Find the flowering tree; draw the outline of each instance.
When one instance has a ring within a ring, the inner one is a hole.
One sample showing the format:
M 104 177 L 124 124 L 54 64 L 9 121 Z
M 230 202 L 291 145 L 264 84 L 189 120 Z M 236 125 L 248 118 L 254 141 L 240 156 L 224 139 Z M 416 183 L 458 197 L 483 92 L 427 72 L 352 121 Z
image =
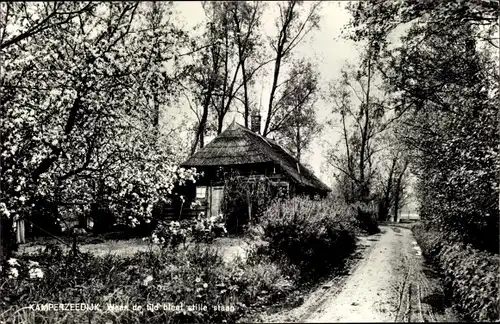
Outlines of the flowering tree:
M 105 205 L 119 217 L 126 218 L 130 216 L 146 218 L 151 215 L 152 205 L 170 192 L 177 181 L 194 180 L 195 170 L 176 169 L 175 165 L 178 161 L 171 137 L 163 134 L 159 116 L 162 107 L 175 98 L 177 80 L 183 75 L 179 54 L 185 34 L 176 28 L 170 18 L 169 3 L 156 4 L 142 3 L 103 3 L 55 5 L 56 17 L 63 8 L 66 18 L 30 32 L 34 25 L 45 18 L 47 6 L 37 2 L 10 6 L 2 25 L 2 54 L 3 69 L 0 81 L 1 101 L 1 182 L 3 194 L 0 200 L 0 208 L 5 227 L 11 228 L 12 216 L 27 217 L 40 201 L 49 201 L 57 205 L 63 214 L 87 209 L 93 204 Z

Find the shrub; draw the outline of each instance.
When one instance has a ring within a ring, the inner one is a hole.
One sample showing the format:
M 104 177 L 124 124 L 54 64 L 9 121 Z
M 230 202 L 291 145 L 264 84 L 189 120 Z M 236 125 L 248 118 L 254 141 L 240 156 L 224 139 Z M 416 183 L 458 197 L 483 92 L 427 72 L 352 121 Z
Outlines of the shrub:
M 177 248 L 181 243 L 185 243 L 189 239 L 197 243 L 211 243 L 215 238 L 223 236 L 227 233 L 221 216 L 204 217 L 202 212 L 197 218 L 178 221 L 172 221 L 168 222 L 162 221 L 158 222 L 157 226 L 153 232 L 151 238 L 154 244 L 158 244 L 163 248 Z
M 328 201 L 313 201 L 305 198 L 297 197 L 291 200 L 274 202 L 265 213 L 261 224 L 264 230 L 264 239 L 270 243 L 267 248 L 272 258 L 283 262 L 282 257 L 286 258 L 292 265 L 297 267 L 302 279 L 314 280 L 329 273 L 333 267 L 343 264 L 344 259 L 355 249 L 355 234 L 353 221 L 355 217 L 351 208 L 334 207 Z
M 448 242 L 443 234 L 421 224 L 414 226 L 413 230 L 425 256 L 429 258 L 441 268 L 446 292 L 454 301 L 463 314 L 471 320 L 476 321 L 491 321 L 498 320 L 500 312 L 499 281 L 500 277 L 499 272 L 498 255 L 493 254 L 475 249 L 470 245 L 466 245 L 459 242 Z
M 241 177 L 235 172 L 226 175 L 222 207 L 222 211 L 226 218 L 226 226 L 231 233 L 240 233 L 247 224 L 254 224 L 258 222 L 270 202 L 272 198 L 272 185 L 269 179 L 263 178 L 250 179 L 245 177 Z M 249 201 L 251 204 L 251 215 L 249 215 Z
M 367 204 L 363 203 L 357 203 L 353 205 L 357 210 L 356 217 L 358 221 L 358 225 L 361 230 L 365 231 L 369 234 L 375 234 L 381 232 L 378 226 L 377 217 L 377 212 L 375 208 Z

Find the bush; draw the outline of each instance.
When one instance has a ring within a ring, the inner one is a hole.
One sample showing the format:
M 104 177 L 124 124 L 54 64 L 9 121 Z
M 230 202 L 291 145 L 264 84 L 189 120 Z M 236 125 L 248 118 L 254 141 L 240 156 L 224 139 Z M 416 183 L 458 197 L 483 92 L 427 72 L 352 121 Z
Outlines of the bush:
M 273 197 L 271 180 L 264 178 L 251 179 L 239 176 L 235 171 L 234 173 L 227 174 L 224 187 L 224 193 L 222 207 L 222 211 L 226 219 L 226 228 L 232 233 L 240 233 L 246 225 L 256 224 L 261 217 Z M 249 215 L 249 201 L 251 204 L 251 215 Z
M 428 226 L 418 224 L 412 229 L 420 245 L 424 255 L 441 268 L 446 292 L 454 301 L 460 310 L 469 320 L 478 321 L 493 321 L 498 320 L 500 313 L 499 281 L 500 277 L 499 272 L 498 255 L 493 254 L 475 249 L 470 245 L 466 245 L 459 242 L 448 242 L 443 234 L 434 230 Z
M 181 244 L 185 244 L 188 239 L 196 243 L 211 243 L 215 238 L 224 236 L 227 232 L 222 217 L 213 216 L 208 218 L 202 213 L 196 218 L 178 221 L 160 221 L 152 234 L 151 239 L 153 243 L 158 244 L 163 248 L 171 248 L 176 249 Z
M 269 242 L 267 248 L 272 258 L 283 262 L 283 256 L 292 265 L 297 267 L 299 274 L 303 279 L 314 280 L 327 274 L 335 267 L 341 265 L 346 257 L 355 249 L 355 220 L 354 209 L 347 207 L 333 207 L 329 201 L 313 201 L 305 198 L 297 197 L 290 200 L 273 202 L 262 218 L 262 225 L 264 232 L 264 239 Z
M 378 218 L 376 209 L 375 208 L 363 203 L 357 203 L 354 205 L 357 211 L 356 215 L 360 229 L 366 232 L 371 235 L 371 234 L 375 234 L 380 232 L 378 225 L 377 218 Z

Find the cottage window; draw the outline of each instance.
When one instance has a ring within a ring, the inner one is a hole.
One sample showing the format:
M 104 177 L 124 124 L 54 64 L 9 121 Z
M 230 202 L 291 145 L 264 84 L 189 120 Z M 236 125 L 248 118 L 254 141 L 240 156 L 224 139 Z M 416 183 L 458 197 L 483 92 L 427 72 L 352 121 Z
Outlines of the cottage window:
M 206 197 L 206 191 L 207 187 L 205 186 L 197 186 L 196 189 L 196 199 L 205 199 Z
M 289 197 L 290 193 L 290 187 L 288 182 L 280 181 L 278 182 L 273 182 L 272 185 L 274 186 L 275 194 L 276 195 L 279 197 L 286 198 L 284 197 Z

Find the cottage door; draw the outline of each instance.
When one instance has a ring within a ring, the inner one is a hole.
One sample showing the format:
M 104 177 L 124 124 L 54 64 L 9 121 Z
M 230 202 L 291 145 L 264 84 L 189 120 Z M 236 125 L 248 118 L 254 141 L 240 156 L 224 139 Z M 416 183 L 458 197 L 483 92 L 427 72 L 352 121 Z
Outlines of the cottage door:
M 220 213 L 223 196 L 223 191 L 224 187 L 222 186 L 212 186 L 211 189 L 210 210 L 210 216 L 218 216 Z

